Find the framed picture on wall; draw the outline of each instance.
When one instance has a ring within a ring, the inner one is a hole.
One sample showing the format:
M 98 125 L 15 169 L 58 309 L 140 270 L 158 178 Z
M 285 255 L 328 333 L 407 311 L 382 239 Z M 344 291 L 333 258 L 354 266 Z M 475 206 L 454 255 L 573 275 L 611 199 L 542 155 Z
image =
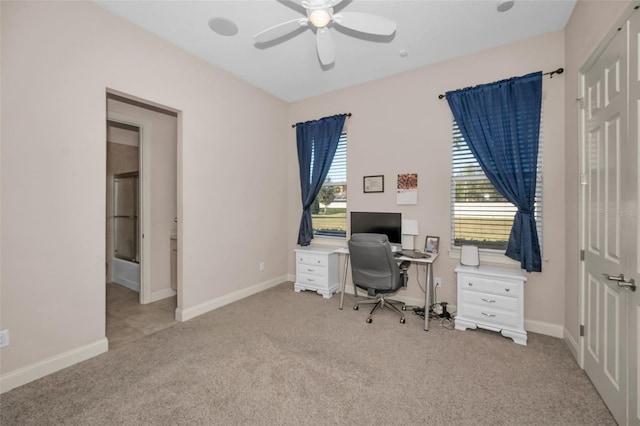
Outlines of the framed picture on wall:
M 363 181 L 363 187 L 364 193 L 380 193 L 384 192 L 384 175 L 377 175 L 375 176 L 364 176 Z
M 438 253 L 439 243 L 439 237 L 432 236 L 428 236 L 426 237 L 425 246 L 425 252 L 432 253 Z

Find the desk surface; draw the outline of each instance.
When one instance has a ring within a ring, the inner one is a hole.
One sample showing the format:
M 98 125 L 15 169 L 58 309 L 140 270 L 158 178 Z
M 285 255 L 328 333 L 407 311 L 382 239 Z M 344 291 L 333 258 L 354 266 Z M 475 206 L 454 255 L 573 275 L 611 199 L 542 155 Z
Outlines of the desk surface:
M 417 263 L 427 264 L 431 264 L 435 262 L 440 253 L 429 253 L 431 257 L 427 258 L 415 258 L 404 256 L 395 257 L 396 260 L 401 261 L 409 261 Z M 334 250 L 335 253 L 343 254 L 348 255 L 349 251 L 348 247 L 342 247 Z

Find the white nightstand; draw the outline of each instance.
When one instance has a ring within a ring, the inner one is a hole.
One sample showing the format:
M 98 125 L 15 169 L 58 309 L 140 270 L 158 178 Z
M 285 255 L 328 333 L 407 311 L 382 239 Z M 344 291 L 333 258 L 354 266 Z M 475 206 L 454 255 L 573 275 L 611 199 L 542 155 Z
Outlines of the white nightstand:
M 474 329 L 478 327 L 501 333 L 503 336 L 512 338 L 515 343 L 526 345 L 527 341 L 527 333 L 524 329 L 524 311 L 523 306 L 525 277 L 522 271 L 513 269 L 487 266 L 473 267 L 459 265 L 456 269 L 458 286 L 457 291 L 457 314 L 455 318 L 455 330 Z
M 315 291 L 320 294 L 325 298 L 330 298 L 339 288 L 338 265 L 338 254 L 334 249 L 313 247 L 295 249 L 296 255 L 296 281 L 293 289 L 297 292 L 304 290 L 310 290 Z

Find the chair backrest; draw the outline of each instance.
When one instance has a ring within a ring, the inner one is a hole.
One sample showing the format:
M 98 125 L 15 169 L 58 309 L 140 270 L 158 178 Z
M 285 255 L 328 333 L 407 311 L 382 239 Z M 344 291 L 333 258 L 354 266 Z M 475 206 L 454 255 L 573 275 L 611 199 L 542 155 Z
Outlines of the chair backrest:
M 357 233 L 352 235 L 349 241 L 349 253 L 351 265 L 353 282 L 358 287 L 369 290 L 373 290 L 373 293 L 379 292 L 388 292 L 398 290 L 402 284 L 400 277 L 400 270 L 391 250 L 391 246 L 386 235 L 382 234 L 364 233 Z

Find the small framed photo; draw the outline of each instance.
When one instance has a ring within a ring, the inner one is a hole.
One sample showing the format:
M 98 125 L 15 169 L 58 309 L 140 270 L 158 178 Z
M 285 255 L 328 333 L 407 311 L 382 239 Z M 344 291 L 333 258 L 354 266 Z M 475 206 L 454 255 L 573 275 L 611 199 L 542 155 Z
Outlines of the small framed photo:
M 425 248 L 425 252 L 432 253 L 438 253 L 439 243 L 439 237 L 433 236 L 428 236 L 426 237 Z
M 380 193 L 384 192 L 384 175 L 377 175 L 375 176 L 364 176 L 363 181 L 363 187 L 364 193 Z

